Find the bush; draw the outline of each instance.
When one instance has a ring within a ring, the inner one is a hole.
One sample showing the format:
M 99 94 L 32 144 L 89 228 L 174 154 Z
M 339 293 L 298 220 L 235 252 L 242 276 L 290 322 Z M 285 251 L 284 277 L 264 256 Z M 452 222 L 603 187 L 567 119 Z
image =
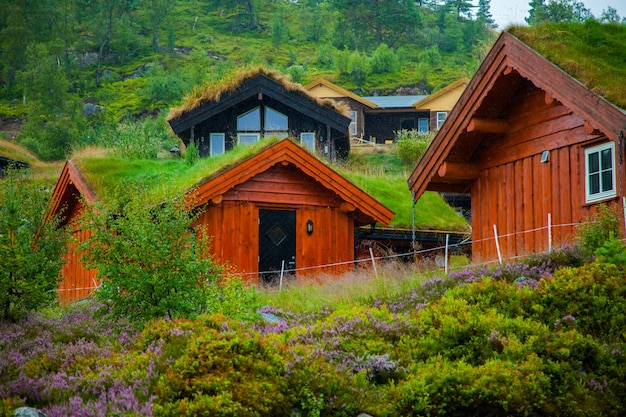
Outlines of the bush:
M 395 143 L 396 141 L 396 150 L 403 163 L 408 165 L 413 166 L 420 160 L 425 153 L 432 139 L 432 135 L 429 133 L 421 133 L 416 130 L 410 130 L 402 129 L 396 133 Z
M 66 237 L 64 229 L 60 227 L 60 219 L 53 218 L 46 221 L 45 216 L 49 195 L 43 186 L 38 184 L 26 173 L 9 168 L 5 179 L 0 179 L 0 319 L 15 319 L 26 312 L 34 310 L 53 303 L 57 299 L 58 279 L 63 263 L 61 255 L 64 248 Z
M 373 53 L 370 61 L 372 73 L 376 74 L 385 73 L 391 73 L 397 71 L 399 66 L 399 61 L 394 52 L 383 42 Z
M 616 205 L 612 206 L 604 204 L 599 204 L 596 212 L 584 218 L 583 223 L 578 226 L 576 239 L 583 252 L 590 257 L 593 256 L 594 252 L 610 239 L 611 234 L 618 237 L 620 233 L 620 215 Z
M 218 271 L 209 255 L 209 242 L 203 231 L 195 231 L 191 228 L 197 217 L 186 210 L 184 199 L 170 199 L 153 208 L 146 203 L 146 197 L 138 194 L 122 207 L 120 213 L 108 207 L 101 206 L 87 212 L 82 226 L 84 230 L 90 230 L 93 234 L 80 245 L 85 254 L 83 260 L 89 268 L 96 268 L 102 283 L 96 292 L 96 298 L 108 305 L 114 315 L 141 320 L 164 317 L 171 318 L 192 316 L 202 311 L 206 298 L 207 286 L 214 282 Z

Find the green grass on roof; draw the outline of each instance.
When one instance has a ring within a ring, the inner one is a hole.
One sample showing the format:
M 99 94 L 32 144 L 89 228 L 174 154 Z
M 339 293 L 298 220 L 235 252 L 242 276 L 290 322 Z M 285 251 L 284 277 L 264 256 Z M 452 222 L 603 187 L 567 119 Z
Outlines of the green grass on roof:
M 530 27 L 510 27 L 507 31 L 535 50 L 600 96 L 621 108 L 626 110 L 626 25 L 614 24 L 601 24 L 594 20 L 590 20 L 584 23 L 551 23 Z
M 242 146 L 217 157 L 201 159 L 191 166 L 183 159 L 151 160 L 124 160 L 107 157 L 77 157 L 73 161 L 100 200 L 105 202 L 116 203 L 125 199 L 135 191 L 140 191 L 147 204 L 159 202 L 168 197 L 175 197 L 191 189 L 205 180 L 219 174 L 277 142 L 277 139 L 267 139 L 250 146 Z M 406 182 L 407 176 L 402 173 L 388 174 L 372 166 L 366 173 L 351 171 L 331 165 L 331 167 L 393 211 L 395 215 L 392 221 L 393 226 L 411 227 L 412 217 L 411 195 Z M 416 226 L 421 229 L 430 229 L 462 231 L 468 230 L 469 226 L 462 216 L 458 215 L 437 193 L 426 193 L 415 206 Z M 384 165 L 385 158 L 378 153 L 375 161 Z

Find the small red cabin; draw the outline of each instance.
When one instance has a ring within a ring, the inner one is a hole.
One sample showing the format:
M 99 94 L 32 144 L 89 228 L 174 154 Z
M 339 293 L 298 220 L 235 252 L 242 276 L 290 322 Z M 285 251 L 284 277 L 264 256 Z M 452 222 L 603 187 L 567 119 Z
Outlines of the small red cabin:
M 288 138 L 278 142 L 267 141 L 267 145 L 253 156 L 217 170 L 187 192 L 187 197 L 194 207 L 202 211 L 198 223 L 203 225 L 212 238 L 211 252 L 221 262 L 228 263 L 255 283 L 269 282 L 283 269 L 299 278 L 321 272 L 334 274 L 350 269 L 355 258 L 355 226 L 378 223 L 388 225 L 394 213 L 336 172 L 312 154 Z M 95 195 L 75 165 L 68 160 L 53 195 L 51 206 L 54 214 L 64 207 L 68 223 L 76 220 L 84 208 L 81 196 L 89 203 L 96 200 Z M 86 297 L 97 287 L 97 273 L 83 268 L 73 247 L 68 247 L 59 296 L 61 301 L 67 302 Z M 88 236 L 88 231 L 75 230 L 74 234 L 80 241 Z

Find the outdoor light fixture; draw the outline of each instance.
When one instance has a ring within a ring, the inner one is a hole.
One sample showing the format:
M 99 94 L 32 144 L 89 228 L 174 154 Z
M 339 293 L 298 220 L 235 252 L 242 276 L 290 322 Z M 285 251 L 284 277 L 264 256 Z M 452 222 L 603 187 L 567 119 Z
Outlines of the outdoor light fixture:
M 306 231 L 308 235 L 310 235 L 312 234 L 314 229 L 314 225 L 313 221 L 309 219 L 306 224 Z
M 548 150 L 546 150 L 542 152 L 541 158 L 540 162 L 543 163 L 547 163 L 549 160 L 550 151 Z

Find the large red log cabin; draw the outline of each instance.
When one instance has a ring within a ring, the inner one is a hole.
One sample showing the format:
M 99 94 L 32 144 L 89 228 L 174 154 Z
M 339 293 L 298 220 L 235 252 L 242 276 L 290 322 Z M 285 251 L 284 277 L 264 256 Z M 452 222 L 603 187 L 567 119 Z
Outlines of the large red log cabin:
M 621 66 L 625 62 L 623 45 L 611 45 L 608 39 L 597 39 L 605 31 L 626 30 L 618 25 L 604 27 L 595 21 L 579 25 L 530 28 L 511 28 L 497 40 L 407 182 L 416 200 L 427 191 L 471 193 L 472 250 L 475 260 L 492 260 L 497 258 L 496 234 L 503 258 L 548 250 L 551 244 L 557 247 L 571 241 L 577 225 L 603 203 L 617 204 L 622 212 L 626 194 L 626 173 L 624 165 L 624 133 L 626 122 L 623 68 L 612 67 L 602 60 L 605 55 L 621 54 Z M 568 46 L 588 49 L 579 55 L 580 59 L 594 60 L 591 73 L 570 58 L 558 59 Z M 601 89 L 599 71 L 607 71 L 616 79 L 606 78 L 612 84 Z M 530 45 L 547 48 L 541 54 Z
M 261 283 L 271 280 L 282 267 L 288 270 L 298 269 L 298 278 L 317 272 L 336 273 L 352 268 L 355 257 L 355 226 L 378 223 L 388 225 L 393 216 L 393 212 L 332 169 L 325 163 L 290 139 L 278 140 L 266 140 L 259 144 L 260 150 L 251 156 L 244 156 L 226 166 L 212 165 L 211 171 L 200 183 L 188 189 L 187 196 L 195 208 L 202 210 L 198 223 L 204 225 L 212 239 L 211 253 L 221 262 L 227 262 L 241 273 L 247 273 L 252 281 Z M 79 164 L 67 161 L 53 193 L 50 214 L 57 214 L 63 209 L 67 224 L 76 225 L 82 210 L 88 209 L 91 203 L 106 198 L 94 192 Z M 74 247 L 69 247 L 65 256 L 66 264 L 63 268 L 59 294 L 60 302 L 68 302 L 87 297 L 98 285 L 97 272 L 84 269 Z M 89 231 L 75 228 L 74 235 L 79 242 L 88 237 Z M 329 264 L 336 266 L 321 269 L 316 267 Z

